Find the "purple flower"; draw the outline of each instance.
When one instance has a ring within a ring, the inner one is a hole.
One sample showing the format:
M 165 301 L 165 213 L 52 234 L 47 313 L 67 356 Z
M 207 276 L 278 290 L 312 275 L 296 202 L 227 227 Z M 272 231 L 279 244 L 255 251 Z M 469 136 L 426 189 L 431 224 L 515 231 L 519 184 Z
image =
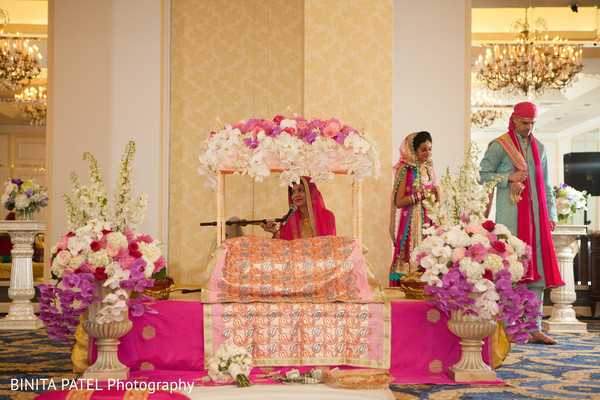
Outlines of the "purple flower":
M 23 185 L 23 181 L 19 179 L 15 179 L 11 180 L 12 183 L 17 185 L 17 186 L 20 190 L 22 183 Z
M 268 136 L 273 137 L 274 137 L 278 136 L 281 132 L 282 131 L 280 126 L 279 125 L 275 125 L 268 134 Z
M 317 137 L 318 136 L 318 132 L 316 131 L 311 131 L 305 135 L 304 139 L 306 143 L 311 144 L 312 144 Z
M 342 144 L 344 143 L 345 137 L 342 133 L 343 132 L 337 132 L 339 133 L 335 136 L 333 138 L 335 142 Z
M 245 143 L 246 146 L 251 148 L 255 148 L 257 147 L 259 143 L 257 139 L 253 138 L 247 138 L 244 143 Z

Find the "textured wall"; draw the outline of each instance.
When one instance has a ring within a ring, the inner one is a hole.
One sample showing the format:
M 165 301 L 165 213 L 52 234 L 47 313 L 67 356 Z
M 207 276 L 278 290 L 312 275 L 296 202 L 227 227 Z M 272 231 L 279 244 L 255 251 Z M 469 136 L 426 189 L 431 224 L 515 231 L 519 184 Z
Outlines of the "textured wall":
M 270 118 L 283 113 L 288 105 L 296 112 L 308 118 L 339 118 L 343 123 L 358 126 L 363 116 L 369 133 L 376 139 L 380 150 L 391 147 L 392 101 L 392 1 L 314 1 L 310 0 L 248 1 L 172 0 L 171 21 L 171 93 L 169 244 L 169 270 L 179 283 L 198 284 L 215 236 L 215 228 L 199 228 L 199 222 L 215 220 L 217 195 L 204 186 L 205 179 L 196 172 L 200 145 L 212 129 L 215 118 L 230 123 L 251 118 Z M 253 183 L 248 177 L 226 176 L 226 215 L 250 219 L 281 217 L 287 210 L 285 189 L 279 187 L 277 176 L 273 175 L 263 183 Z M 385 279 L 392 252 L 387 229 L 388 207 L 391 178 L 385 172 L 380 180 L 371 180 L 365 183 L 364 229 L 365 243 L 370 250 L 367 255 L 381 279 Z M 339 235 L 351 235 L 351 188 L 347 177 L 337 176 L 332 184 L 321 185 L 327 206 L 336 214 Z M 388 171 L 391 161 L 386 151 L 381 151 L 383 171 Z M 263 234 L 260 228 L 244 227 L 245 234 Z

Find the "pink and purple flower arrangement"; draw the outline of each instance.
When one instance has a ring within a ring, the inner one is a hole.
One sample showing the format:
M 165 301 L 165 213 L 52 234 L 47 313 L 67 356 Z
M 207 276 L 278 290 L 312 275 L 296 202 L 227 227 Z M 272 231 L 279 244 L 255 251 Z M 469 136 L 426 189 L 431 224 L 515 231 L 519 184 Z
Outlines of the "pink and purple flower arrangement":
M 506 320 L 507 325 L 505 329 L 507 334 L 512 334 L 515 341 L 524 343 L 530 336 L 529 331 L 537 330 L 536 319 L 540 315 L 538 309 L 540 302 L 535 300 L 535 295 L 520 282 L 531 263 L 531 248 L 515 236 L 511 235 L 506 226 L 487 220 L 479 224 L 476 218 L 462 217 L 460 223 L 451 227 L 438 228 L 434 227 L 427 228 L 427 236 L 413 251 L 412 264 L 421 267 L 424 271 L 421 280 L 426 283 L 425 292 L 434 298 L 427 301 L 446 313 L 461 310 L 464 314 L 468 314 L 484 319 Z
M 147 235 L 138 235 L 129 230 L 121 232 L 113 231 L 109 223 L 97 220 L 90 220 L 86 225 L 62 237 L 57 245 L 52 249 L 51 264 L 52 279 L 58 282 L 54 285 L 40 285 L 40 318 L 45 324 L 49 336 L 58 341 L 69 342 L 79 322 L 79 317 L 90 304 L 103 302 L 96 323 L 106 323 L 123 320 L 129 311 L 134 317 L 152 309 L 144 303 L 153 300 L 145 295 L 130 300 L 129 294 L 132 290 L 141 291 L 154 285 L 152 275 L 165 267 L 166 261 L 159 248 L 160 244 Z M 110 290 L 109 294 L 101 298 L 98 294 L 99 286 L 104 286 Z

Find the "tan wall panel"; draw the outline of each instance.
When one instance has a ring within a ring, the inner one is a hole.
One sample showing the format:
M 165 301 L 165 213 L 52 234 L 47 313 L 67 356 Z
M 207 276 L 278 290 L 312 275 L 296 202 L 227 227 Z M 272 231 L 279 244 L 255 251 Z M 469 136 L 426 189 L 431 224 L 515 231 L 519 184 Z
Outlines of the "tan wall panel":
M 214 121 L 218 116 L 225 124 L 253 118 L 271 118 L 284 112 L 287 105 L 301 113 L 302 98 L 302 1 L 270 1 L 266 0 L 217 2 L 210 0 L 173 0 L 171 12 L 171 114 L 169 197 L 169 271 L 179 283 L 198 284 L 206 263 L 207 257 L 215 241 L 215 229 L 211 227 L 199 227 L 201 221 L 214 221 L 216 214 L 216 194 L 205 186 L 206 179 L 197 173 L 200 145 L 212 130 Z M 286 211 L 285 189 L 278 187 L 277 176 L 255 185 L 249 177 L 226 176 L 226 197 L 227 217 L 234 216 L 249 219 L 282 216 Z M 245 233 L 262 234 L 260 228 L 245 227 Z
M 370 250 L 366 255 L 383 284 L 387 286 L 387 276 L 392 254 L 391 240 L 388 233 L 389 203 L 392 181 L 390 171 L 392 163 L 388 150 L 392 143 L 392 74 L 393 52 L 393 4 L 391 0 L 367 0 L 337 1 L 305 0 L 305 111 L 307 116 L 327 118 L 335 117 L 344 123 L 358 127 L 363 116 L 368 131 L 377 143 L 381 153 L 382 177 L 378 180 L 371 179 L 365 182 L 363 216 L 365 243 Z M 349 214 L 352 199 L 346 194 L 348 185 L 343 179 L 336 177 L 333 185 L 324 186 L 322 191 L 327 205 L 335 211 L 340 235 L 351 231 L 350 219 L 342 214 L 344 209 Z

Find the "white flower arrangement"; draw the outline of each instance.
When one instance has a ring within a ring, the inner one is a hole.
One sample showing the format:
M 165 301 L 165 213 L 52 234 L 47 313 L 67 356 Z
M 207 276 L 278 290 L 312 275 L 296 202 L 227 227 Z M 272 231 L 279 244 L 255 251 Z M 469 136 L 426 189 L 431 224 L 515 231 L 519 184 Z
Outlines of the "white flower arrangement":
M 478 182 L 480 168 L 476 162 L 479 150 L 476 144 L 472 142 L 469 146 L 469 150 L 465 153 L 464 162 L 460 167 L 457 176 L 452 176 L 448 170 L 439 182 L 439 202 L 432 196 L 428 196 L 423 202 L 427 210 L 427 215 L 432 221 L 435 226 L 450 226 L 459 224 L 464 216 L 469 216 L 473 222 L 483 222 L 490 194 L 498 180 L 487 182 L 481 185 Z
M 74 231 L 83 226 L 91 219 L 111 221 L 115 230 L 122 231 L 128 230 L 135 231 L 143 219 L 148 205 L 148 196 L 144 193 L 140 194 L 135 204 L 131 196 L 132 172 L 132 160 L 135 153 L 135 145 L 134 141 L 129 141 L 121 158 L 119 174 L 113 196 L 113 211 L 109 210 L 109 203 L 107 191 L 97 161 L 91 153 L 84 153 L 83 159 L 89 162 L 90 166 L 89 173 L 90 185 L 81 185 L 77 174 L 73 171 L 70 176 L 72 187 L 73 199 L 67 194 L 63 195 L 67 210 L 67 224 L 70 231 Z
M 246 387 L 252 384 L 248 377 L 252 368 L 252 359 L 248 352 L 243 348 L 238 346 L 225 344 L 220 346 L 215 353 L 210 359 L 208 363 L 209 366 L 208 373 L 213 381 L 219 383 L 227 383 L 236 382 L 239 387 Z
M 553 192 L 557 209 L 557 213 L 559 221 L 564 223 L 568 222 L 576 211 L 581 210 L 587 210 L 587 200 L 589 196 L 586 191 L 579 191 L 563 183 L 553 187 Z
M 371 176 L 378 178 L 380 174 L 379 155 L 376 144 L 368 134 L 346 125 L 342 125 L 337 119 L 324 120 L 316 119 L 309 121 L 298 115 L 289 115 L 288 118 L 277 116 L 272 120 L 253 119 L 217 128 L 206 140 L 201 150 L 199 173 L 208 177 L 207 185 L 216 190 L 216 177 L 219 169 L 232 170 L 239 174 L 247 174 L 259 182 L 269 175 L 272 170 L 283 171 L 279 177 L 281 186 L 287 186 L 298 181 L 300 176 L 305 175 L 311 176 L 315 182 L 333 180 L 333 171 L 345 171 L 350 175 L 352 181 L 362 181 Z
M 28 210 L 31 212 L 35 212 L 46 206 L 48 202 L 47 189 L 43 186 L 36 184 L 33 178 L 23 181 L 20 179 L 8 179 L 5 183 L 5 191 L 0 198 L 0 205 L 10 211 L 21 212 Z

